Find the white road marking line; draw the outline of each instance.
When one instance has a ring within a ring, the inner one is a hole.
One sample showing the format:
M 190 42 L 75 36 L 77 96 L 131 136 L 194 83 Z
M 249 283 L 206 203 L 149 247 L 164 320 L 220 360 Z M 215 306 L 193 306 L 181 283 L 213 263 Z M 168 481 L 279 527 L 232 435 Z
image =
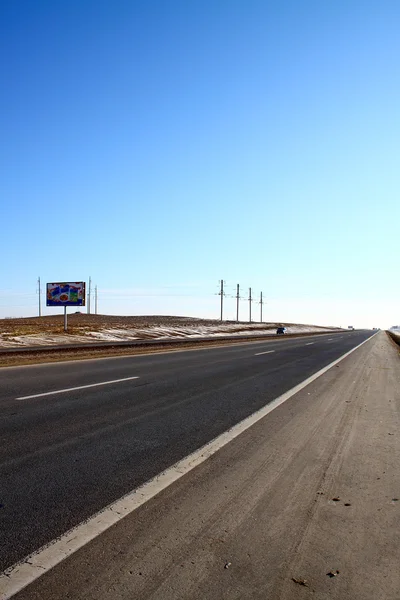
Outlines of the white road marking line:
M 311 342 L 306 344 L 304 345 L 313 345 L 314 343 L 315 342 Z
M 271 351 L 259 352 L 261 353 L 256 353 L 255 356 L 257 356 L 270 353 L 274 353 L 276 351 L 274 350 L 269 350 Z
M 333 340 L 333 338 L 328 338 L 328 342 L 329 341 Z
M 81 386 L 52 391 L 38 394 L 21 397 L 16 398 L 16 400 L 23 400 L 58 394 L 84 389 L 100 386 L 108 385 L 121 382 L 137 379 L 140 377 L 136 376 L 120 379 L 102 382 Z
M 297 393 L 373 338 L 374 334 L 349 351 L 296 386 L 265 406 L 213 440 L 153 478 L 138 488 L 133 490 L 122 498 L 97 513 L 87 520 L 20 561 L 0 574 L 0 600 L 8 600 L 38 578 L 112 526 L 144 504 L 197 466 L 205 461 L 216 452 Z

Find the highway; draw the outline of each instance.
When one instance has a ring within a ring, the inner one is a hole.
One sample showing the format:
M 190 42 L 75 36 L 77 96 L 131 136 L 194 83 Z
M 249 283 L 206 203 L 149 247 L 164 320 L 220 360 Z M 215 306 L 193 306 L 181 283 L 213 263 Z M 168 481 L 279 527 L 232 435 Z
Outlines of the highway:
M 0 524 L 1 528 L 0 571 L 5 569 L 192 452 L 373 335 L 372 331 L 355 331 L 293 339 L 287 338 L 206 349 L 138 356 L 0 369 L 0 401 L 1 409 L 0 432 Z

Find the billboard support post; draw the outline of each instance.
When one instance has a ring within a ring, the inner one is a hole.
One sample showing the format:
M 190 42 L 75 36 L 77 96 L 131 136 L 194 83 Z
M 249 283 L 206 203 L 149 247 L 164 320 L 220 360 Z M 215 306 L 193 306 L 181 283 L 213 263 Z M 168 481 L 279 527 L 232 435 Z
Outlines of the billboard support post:
M 67 308 L 68 307 L 64 306 L 64 330 L 66 333 L 68 329 L 67 326 Z

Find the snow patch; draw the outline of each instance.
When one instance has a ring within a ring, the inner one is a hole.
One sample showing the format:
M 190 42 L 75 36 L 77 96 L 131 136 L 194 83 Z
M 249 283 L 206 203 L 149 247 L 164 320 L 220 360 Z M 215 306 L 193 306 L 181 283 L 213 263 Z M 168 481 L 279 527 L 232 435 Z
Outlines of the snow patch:
M 54 345 L 105 342 L 115 342 L 145 340 L 192 339 L 200 339 L 205 337 L 246 336 L 257 336 L 274 335 L 280 323 L 254 323 L 250 324 L 240 323 L 216 323 L 208 325 L 156 326 L 144 328 L 108 328 L 97 331 L 82 331 L 80 335 L 70 334 L 52 334 L 46 333 L 15 336 L 7 334 L 0 334 L 0 347 L 50 346 Z M 329 332 L 335 329 L 304 325 L 285 325 L 288 334 L 300 333 Z

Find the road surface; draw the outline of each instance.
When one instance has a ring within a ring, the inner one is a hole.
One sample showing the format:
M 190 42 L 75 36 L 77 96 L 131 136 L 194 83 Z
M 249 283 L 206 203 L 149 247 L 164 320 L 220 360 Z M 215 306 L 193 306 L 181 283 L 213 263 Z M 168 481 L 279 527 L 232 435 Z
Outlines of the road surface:
M 194 450 L 367 339 L 372 332 L 355 332 L 292 340 L 267 341 L 220 349 L 2 370 L 0 400 L 2 406 L 0 463 L 1 491 L 2 569 L 15 562 Z M 299 528 L 310 510 L 309 495 L 316 501 L 314 486 L 323 488 L 329 477 L 318 472 L 336 459 L 337 469 L 349 438 L 353 439 L 353 421 L 360 411 L 348 385 L 362 385 L 362 376 L 369 376 L 368 390 L 374 382 L 371 363 L 384 351 L 392 361 L 399 359 L 385 336 L 378 345 L 380 334 L 276 410 L 174 486 L 100 537 L 101 547 L 111 549 L 113 560 L 107 560 L 108 583 L 114 591 L 106 596 L 104 575 L 81 575 L 98 586 L 92 595 L 80 577 L 80 587 L 68 597 L 64 581 L 57 596 L 53 590 L 49 597 L 118 598 L 291 597 L 264 595 L 266 582 L 254 584 L 246 597 L 244 588 L 250 556 L 229 560 L 224 548 L 227 563 L 241 564 L 241 591 L 211 596 L 204 572 L 211 551 L 199 557 L 207 545 L 204 536 L 211 535 L 217 556 L 228 540 L 217 523 L 230 522 L 232 548 L 239 548 L 248 532 L 256 549 L 262 542 L 263 552 L 279 538 L 279 521 L 287 538 L 291 511 Z M 115 589 L 116 539 L 110 540 L 119 528 L 132 528 L 136 549 L 119 534 L 118 540 L 126 546 L 121 555 L 151 558 L 151 552 L 163 554 L 155 561 L 163 578 L 149 577 L 148 564 L 140 576 L 135 566 L 127 579 L 147 576 L 126 593 Z M 164 573 L 170 558 L 174 568 L 191 569 L 196 576 L 192 583 L 181 577 L 178 590 Z M 271 492 L 268 535 L 259 540 L 266 516 L 266 488 Z M 65 574 L 73 556 L 37 583 L 42 586 L 58 573 Z M 21 598 L 45 597 L 43 588 L 35 595 L 35 583 L 20 594 Z M 167 551 L 158 542 L 173 531 L 175 541 Z M 95 562 L 100 558 L 94 542 L 76 554 L 93 549 Z M 273 563 L 277 569 L 286 554 L 277 553 Z M 229 564 L 227 581 L 237 586 Z M 196 559 L 189 563 L 188 544 Z M 393 368 L 382 366 L 378 376 Z M 387 397 L 392 398 L 393 392 L 389 385 Z M 210 518 L 216 519 L 210 529 Z

